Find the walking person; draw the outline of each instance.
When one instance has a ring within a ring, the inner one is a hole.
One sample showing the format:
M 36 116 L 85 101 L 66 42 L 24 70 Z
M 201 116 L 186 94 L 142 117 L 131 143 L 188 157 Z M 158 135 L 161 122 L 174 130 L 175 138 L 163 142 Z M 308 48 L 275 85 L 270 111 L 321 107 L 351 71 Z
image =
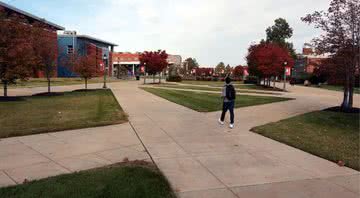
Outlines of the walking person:
M 224 121 L 226 112 L 229 110 L 230 114 L 230 124 L 229 126 L 231 129 L 234 128 L 234 109 L 236 96 L 236 92 L 234 87 L 231 83 L 231 79 L 228 75 L 225 79 L 225 83 L 226 83 L 222 89 L 222 96 L 221 94 L 223 101 L 223 107 L 221 116 L 219 119 L 219 123 L 222 125 L 224 125 Z

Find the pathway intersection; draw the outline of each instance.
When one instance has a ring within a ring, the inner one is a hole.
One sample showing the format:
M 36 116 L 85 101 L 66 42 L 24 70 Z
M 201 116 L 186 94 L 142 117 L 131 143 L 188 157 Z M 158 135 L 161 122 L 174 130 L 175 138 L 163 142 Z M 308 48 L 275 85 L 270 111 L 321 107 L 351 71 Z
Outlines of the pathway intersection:
M 242 197 L 302 197 L 306 198 L 325 197 L 359 197 L 359 172 L 345 167 L 340 167 L 333 163 L 251 132 L 249 130 L 253 127 L 312 111 L 319 110 L 340 104 L 342 93 L 305 87 L 289 87 L 291 92 L 283 94 L 287 97 L 297 98 L 296 100 L 236 109 L 236 128 L 231 130 L 216 123 L 220 112 L 208 113 L 199 113 L 146 92 L 138 88 L 138 82 L 131 82 L 111 83 L 109 85 L 122 107 L 129 115 L 130 122 L 125 124 L 20 137 L 9 138 L 0 140 L 0 185 L 4 186 L 23 182 L 24 179 L 35 179 L 97 167 L 122 161 L 126 157 L 130 159 L 153 160 L 169 180 L 180 197 L 204 197 L 208 198 L 215 197 L 229 198 Z M 78 89 L 79 85 L 53 88 L 59 91 Z M 41 89 L 15 90 L 19 94 L 33 93 Z M 358 94 L 353 101 L 360 101 Z M 91 87 L 99 86 L 94 83 Z

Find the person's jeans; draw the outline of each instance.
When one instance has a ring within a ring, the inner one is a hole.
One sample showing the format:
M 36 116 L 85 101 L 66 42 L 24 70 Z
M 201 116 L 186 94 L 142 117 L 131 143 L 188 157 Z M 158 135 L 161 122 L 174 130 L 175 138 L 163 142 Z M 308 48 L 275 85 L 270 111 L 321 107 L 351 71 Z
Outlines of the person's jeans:
M 234 124 L 234 106 L 235 102 L 233 101 L 229 101 L 231 102 L 223 102 L 223 108 L 221 116 L 221 121 L 224 121 L 226 112 L 229 110 L 230 114 L 230 123 L 233 124 Z

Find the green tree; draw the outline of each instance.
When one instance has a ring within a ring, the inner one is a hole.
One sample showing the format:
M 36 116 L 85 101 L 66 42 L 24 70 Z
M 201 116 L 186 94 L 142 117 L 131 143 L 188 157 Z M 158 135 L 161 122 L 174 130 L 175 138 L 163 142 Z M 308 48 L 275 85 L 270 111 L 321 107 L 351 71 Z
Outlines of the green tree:
M 184 71 L 185 74 L 189 74 L 191 70 L 192 71 L 194 69 L 199 67 L 199 65 L 196 59 L 194 58 L 188 57 L 190 58 L 187 58 L 184 62 L 184 69 L 185 73 Z
M 225 69 L 225 72 L 228 76 L 232 71 L 232 69 L 230 65 L 228 64 Z
M 226 72 L 225 71 L 225 64 L 222 62 L 221 62 L 216 66 L 215 71 L 217 74 L 222 74 L 222 71 Z
M 291 42 L 287 42 L 286 40 L 291 38 L 293 34 L 293 30 L 285 19 L 281 18 L 279 18 L 274 21 L 276 23 L 272 26 L 267 28 L 266 31 L 267 38 L 266 39 L 267 42 L 271 42 L 276 43 L 283 47 L 287 48 L 290 52 L 293 58 L 296 58 L 296 53 L 294 49 L 293 45 Z

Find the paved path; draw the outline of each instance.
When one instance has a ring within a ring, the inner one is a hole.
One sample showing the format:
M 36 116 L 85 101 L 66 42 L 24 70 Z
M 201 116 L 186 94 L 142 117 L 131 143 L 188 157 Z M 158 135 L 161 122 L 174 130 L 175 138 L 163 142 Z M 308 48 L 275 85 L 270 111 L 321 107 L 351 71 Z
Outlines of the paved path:
M 113 87 L 113 91 L 125 110 L 130 116 L 130 121 L 156 163 L 165 174 L 181 197 L 320 197 L 359 197 L 359 173 L 349 168 L 342 168 L 333 163 L 253 133 L 248 131 L 252 127 L 311 111 L 318 110 L 339 104 L 341 93 L 321 90 L 307 90 L 300 87 L 291 87 L 291 93 L 287 93 L 286 96 L 298 98 L 296 100 L 253 107 L 242 108 L 236 110 L 236 119 L 237 127 L 233 130 L 218 125 L 216 121 L 219 116 L 218 112 L 205 114 L 196 112 L 163 99 L 138 89 L 136 84 L 131 83 L 126 86 Z
M 292 92 L 285 95 L 297 98 L 297 100 L 243 108 L 236 110 L 236 127 L 233 131 L 224 126 L 219 126 L 216 121 L 220 113 L 199 113 L 170 102 L 139 89 L 137 82 L 109 84 L 124 110 L 130 115 L 130 123 L 128 124 L 30 136 L 25 137 L 4 139 L 0 141 L 0 185 L 6 185 L 16 182 L 21 183 L 24 178 L 35 179 L 121 161 L 126 157 L 133 159 L 150 159 L 135 134 L 134 129 L 151 156 L 170 181 L 181 197 L 209 198 L 214 197 L 230 198 L 235 197 L 299 197 L 303 198 L 318 197 L 359 197 L 359 172 L 343 167 L 264 137 L 248 131 L 252 127 L 311 111 L 321 109 L 340 104 L 342 93 L 303 87 L 289 87 Z M 73 88 L 69 86 L 58 90 Z M 358 94 L 354 101 L 359 101 Z
M 68 131 L 11 138 L 1 139 L 0 144 L 0 186 L 4 186 L 22 183 L 26 180 L 32 180 L 67 173 L 94 168 L 116 163 L 121 162 L 126 158 L 130 160 L 149 160 L 149 157 L 130 125 L 128 124 L 115 125 L 103 127 Z

